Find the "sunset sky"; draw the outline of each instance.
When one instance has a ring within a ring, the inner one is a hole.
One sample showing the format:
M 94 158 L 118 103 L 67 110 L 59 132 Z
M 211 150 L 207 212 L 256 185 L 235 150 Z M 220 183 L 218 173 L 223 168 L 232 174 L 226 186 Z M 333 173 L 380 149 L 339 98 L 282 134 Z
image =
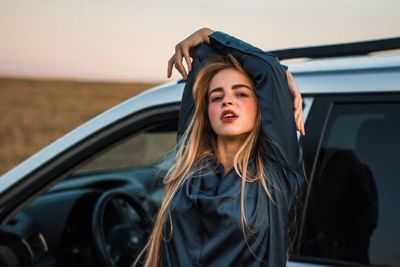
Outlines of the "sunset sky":
M 364 40 L 389 37 L 400 36 L 400 0 L 347 0 L 323 1 L 300 0 L 262 1 L 208 0 L 188 1 L 178 0 L 162 1 L 148 0 L 144 1 L 126 0 L 73 0 L 69 1 L 49 0 L 28 1 L 16 0 L 10 1 L 0 0 L 0 76 L 5 77 L 9 76 L 43 78 L 56 78 L 86 80 L 138 81 L 166 81 L 166 62 L 173 53 L 175 44 L 194 31 L 203 26 L 223 31 L 249 42 L 265 50 L 269 50 L 312 45 Z M 176 73 L 173 78 L 179 78 Z

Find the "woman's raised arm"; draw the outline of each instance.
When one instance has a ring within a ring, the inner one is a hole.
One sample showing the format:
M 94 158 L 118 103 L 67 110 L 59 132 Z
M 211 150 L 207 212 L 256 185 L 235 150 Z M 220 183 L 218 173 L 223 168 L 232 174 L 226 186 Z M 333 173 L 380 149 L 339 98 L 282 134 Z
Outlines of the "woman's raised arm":
M 168 67 L 167 74 L 170 78 L 174 66 L 181 74 L 184 80 L 187 80 L 188 74 L 192 69 L 192 63 L 190 59 L 194 56 L 197 47 L 202 44 L 211 44 L 210 35 L 214 33 L 214 31 L 208 28 L 201 28 L 186 38 L 175 46 L 175 52 L 168 62 Z M 289 90 L 293 103 L 293 110 L 295 121 L 296 130 L 300 132 L 304 137 L 305 133 L 304 121 L 302 111 L 302 98 L 300 92 L 292 75 L 288 70 L 286 66 L 282 65 L 286 72 L 286 76 L 289 88 Z M 277 57 L 271 53 L 267 53 L 259 49 L 237 39 L 227 38 L 225 42 L 238 42 L 230 46 L 232 47 L 239 46 L 244 47 L 240 54 L 234 49 L 228 52 L 232 52 L 237 57 L 241 57 L 243 52 L 246 52 L 254 54 L 268 61 Z M 212 47 L 217 49 L 215 50 L 226 51 L 227 48 L 215 42 Z M 185 68 L 182 61 L 185 60 L 187 67 L 187 71 Z

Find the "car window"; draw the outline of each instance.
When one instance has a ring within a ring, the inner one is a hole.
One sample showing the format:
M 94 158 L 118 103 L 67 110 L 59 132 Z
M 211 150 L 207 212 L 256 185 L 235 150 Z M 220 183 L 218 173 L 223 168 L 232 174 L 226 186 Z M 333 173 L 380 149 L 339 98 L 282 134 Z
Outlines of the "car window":
M 148 167 L 161 160 L 167 153 L 173 149 L 176 143 L 176 131 L 167 130 L 163 131 L 157 130 L 159 131 L 148 131 L 137 134 L 128 138 L 114 146 L 113 146 L 95 157 L 88 163 L 78 169 L 74 174 L 75 175 L 82 173 L 108 171 L 118 169 L 122 169 L 141 168 Z
M 301 251 L 301 255 L 333 260 L 338 260 L 359 263 L 369 265 L 392 266 L 400 266 L 400 233 L 399 229 L 400 221 L 399 205 L 400 201 L 400 164 L 398 155 L 400 150 L 400 103 L 346 103 L 334 105 L 328 120 L 318 157 L 315 175 L 311 183 L 310 193 L 306 210 L 306 218 Z

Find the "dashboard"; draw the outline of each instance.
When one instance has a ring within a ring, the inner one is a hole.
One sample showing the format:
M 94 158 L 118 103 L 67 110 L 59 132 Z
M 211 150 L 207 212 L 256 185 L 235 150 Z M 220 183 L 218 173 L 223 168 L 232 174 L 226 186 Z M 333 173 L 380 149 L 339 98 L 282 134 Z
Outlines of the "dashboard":
M 149 223 L 143 224 L 143 215 L 139 212 L 141 208 L 152 221 L 155 216 L 161 203 L 163 190 L 161 180 L 154 179 L 154 175 L 150 167 L 140 169 L 126 170 L 103 173 L 82 174 L 64 180 L 36 199 L 13 217 L 7 224 L 0 229 L 0 266 L 9 267 L 32 266 L 36 267 L 55 266 L 96 266 L 103 265 L 101 261 L 102 257 L 109 257 L 116 266 L 124 266 L 133 259 L 123 254 L 135 255 L 143 247 L 150 229 Z M 128 196 L 128 199 L 121 198 L 113 199 L 103 209 L 98 223 L 94 218 L 94 216 L 100 197 L 109 192 L 120 192 Z M 102 236 L 105 244 L 96 244 L 100 239 L 95 235 Z M 138 206 L 130 205 L 129 197 L 134 199 Z M 95 225 L 99 225 L 98 229 L 94 232 Z M 126 248 L 126 243 L 131 243 L 130 247 Z M 105 253 L 100 249 L 104 247 Z

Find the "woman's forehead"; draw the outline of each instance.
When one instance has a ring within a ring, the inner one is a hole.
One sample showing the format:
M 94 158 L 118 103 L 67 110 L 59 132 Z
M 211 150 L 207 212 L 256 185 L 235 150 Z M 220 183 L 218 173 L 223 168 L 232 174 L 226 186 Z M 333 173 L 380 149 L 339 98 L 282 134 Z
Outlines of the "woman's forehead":
M 231 89 L 246 88 L 251 90 L 253 88 L 252 83 L 248 76 L 245 75 L 238 70 L 231 68 L 227 69 L 225 69 L 220 71 L 216 74 L 215 74 L 211 80 L 209 86 L 208 91 L 209 95 L 211 92 L 218 91 L 223 91 L 223 89 Z

